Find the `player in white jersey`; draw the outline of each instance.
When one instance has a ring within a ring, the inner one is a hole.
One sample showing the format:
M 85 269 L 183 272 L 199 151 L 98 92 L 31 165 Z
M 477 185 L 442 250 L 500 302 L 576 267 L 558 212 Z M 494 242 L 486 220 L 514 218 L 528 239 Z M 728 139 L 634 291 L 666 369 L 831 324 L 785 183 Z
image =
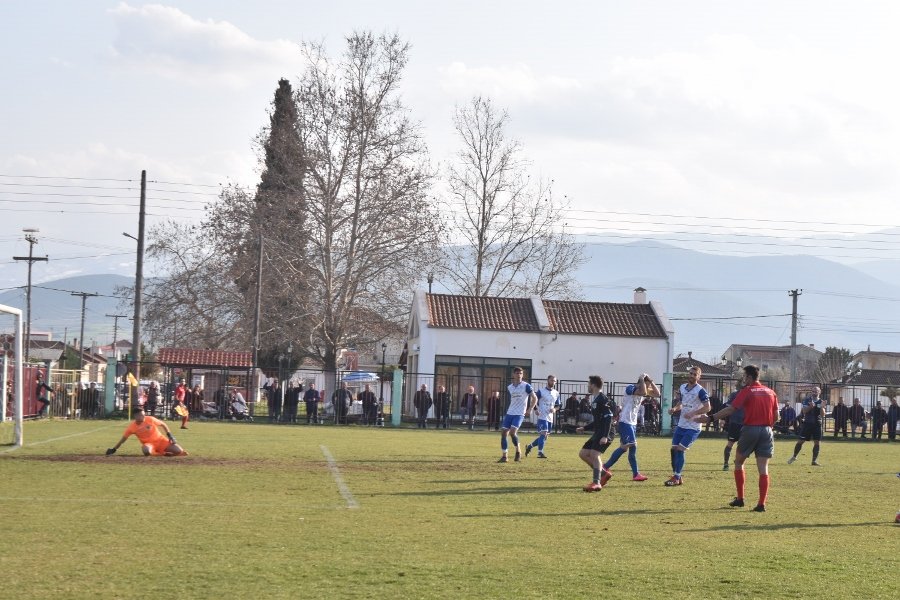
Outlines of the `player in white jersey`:
M 547 458 L 543 451 L 548 437 L 552 428 L 554 416 L 560 407 L 559 392 L 555 388 L 557 378 L 553 375 L 548 375 L 546 386 L 536 392 L 538 420 L 537 424 L 538 436 L 534 441 L 526 446 L 525 453 L 527 457 L 533 448 L 537 447 L 538 451 L 537 458 Z
M 646 481 L 647 477 L 639 472 L 636 455 L 636 431 L 639 415 L 643 409 L 642 402 L 645 397 L 659 398 L 660 394 L 659 390 L 648 374 L 643 373 L 636 383 L 626 387 L 618 422 L 618 430 L 620 437 L 620 447 L 615 450 L 606 462 L 604 472 L 601 477 L 601 485 L 605 486 L 612 475 L 610 469 L 627 450 L 628 460 L 631 467 L 634 481 Z
M 508 387 L 510 399 L 510 404 L 501 426 L 501 442 L 502 456 L 498 462 L 504 463 L 508 462 L 508 437 L 511 437 L 515 450 L 515 461 L 521 461 L 521 450 L 517 433 L 522 424 L 525 414 L 531 412 L 536 404 L 537 398 L 530 384 L 523 381 L 523 371 L 521 367 L 514 367 L 512 373 L 512 382 Z
M 668 411 L 670 415 L 680 413 L 678 424 L 673 434 L 671 452 L 673 476 L 664 483 L 667 487 L 682 485 L 682 472 L 685 462 L 684 453 L 699 436 L 701 429 L 700 417 L 711 411 L 711 403 L 706 390 L 698 383 L 701 376 L 701 368 L 694 366 L 688 370 L 688 383 L 681 385 L 679 389 L 681 401 Z

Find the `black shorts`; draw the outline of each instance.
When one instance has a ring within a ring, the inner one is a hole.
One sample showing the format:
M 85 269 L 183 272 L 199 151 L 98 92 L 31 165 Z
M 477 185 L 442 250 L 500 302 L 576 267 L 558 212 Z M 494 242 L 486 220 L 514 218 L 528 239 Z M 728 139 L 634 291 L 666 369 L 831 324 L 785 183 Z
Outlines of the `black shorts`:
M 743 425 L 741 424 L 735 424 L 729 423 L 727 427 L 727 441 L 739 441 L 741 432 Z
M 817 441 L 821 440 L 822 436 L 822 428 L 820 422 L 815 422 L 813 423 L 803 423 L 801 434 L 801 438 L 806 441 L 812 440 Z
M 602 436 L 593 436 L 581 447 L 584 449 L 596 451 L 602 453 L 606 451 L 611 444 L 611 438 L 607 438 L 607 443 L 601 443 Z

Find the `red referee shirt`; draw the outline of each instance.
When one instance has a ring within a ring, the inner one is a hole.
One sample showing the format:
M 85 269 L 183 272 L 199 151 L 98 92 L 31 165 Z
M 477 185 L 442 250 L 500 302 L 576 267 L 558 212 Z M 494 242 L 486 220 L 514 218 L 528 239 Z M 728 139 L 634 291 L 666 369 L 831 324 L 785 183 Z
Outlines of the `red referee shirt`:
M 775 392 L 757 381 L 741 389 L 731 404 L 736 410 L 744 409 L 744 425 L 751 426 L 774 426 L 778 413 L 778 399 Z

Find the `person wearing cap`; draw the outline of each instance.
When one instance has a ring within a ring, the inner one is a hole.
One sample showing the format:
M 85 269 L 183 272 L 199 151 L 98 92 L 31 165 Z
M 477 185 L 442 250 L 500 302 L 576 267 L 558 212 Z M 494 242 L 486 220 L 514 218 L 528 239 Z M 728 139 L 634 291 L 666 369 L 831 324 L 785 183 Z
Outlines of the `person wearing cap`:
M 132 435 L 136 435 L 141 444 L 141 449 L 144 456 L 162 455 L 167 456 L 184 456 L 188 454 L 177 442 L 165 422 L 151 416 L 145 415 L 142 407 L 135 407 L 133 411 L 134 419 L 125 430 L 122 437 L 116 445 L 105 452 L 107 456 L 114 454 L 125 442 Z

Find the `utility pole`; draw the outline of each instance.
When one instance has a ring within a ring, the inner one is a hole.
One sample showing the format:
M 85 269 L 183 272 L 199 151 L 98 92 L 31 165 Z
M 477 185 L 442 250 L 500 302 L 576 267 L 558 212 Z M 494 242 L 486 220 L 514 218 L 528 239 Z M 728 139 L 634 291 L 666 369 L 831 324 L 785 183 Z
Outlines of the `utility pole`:
M 141 378 L 141 327 L 142 305 L 143 265 L 145 234 L 146 197 L 146 170 L 142 170 L 141 179 L 139 217 L 137 245 L 136 273 L 135 280 L 133 335 L 132 357 L 134 361 L 134 375 L 139 382 Z
M 255 305 L 253 333 L 253 348 L 252 357 L 254 373 L 254 382 L 259 359 L 259 335 L 260 323 L 261 301 L 261 285 L 264 245 L 262 232 L 258 233 L 258 250 L 257 275 Z M 260 387 L 258 381 L 256 381 L 256 388 L 254 392 L 254 400 Z
M 12 257 L 16 261 L 28 261 L 28 269 L 26 295 L 25 347 L 24 350 L 25 363 L 29 363 L 30 347 L 31 321 L 31 301 L 32 279 L 32 263 L 42 261 L 48 261 L 48 257 L 33 257 L 33 246 L 37 243 L 37 239 L 35 235 L 39 230 L 35 228 L 27 228 L 23 230 L 26 233 L 25 238 L 29 243 L 29 255 L 26 257 Z
M 89 297 L 94 297 L 100 295 L 96 293 L 71 292 L 71 295 L 76 296 L 80 296 L 82 300 L 81 321 L 79 344 L 79 370 L 83 370 L 84 355 L 83 353 L 84 327 L 86 307 L 86 299 Z
M 798 298 L 802 293 L 802 289 L 794 289 L 789 291 L 789 295 L 792 299 L 792 319 L 791 336 L 790 359 L 790 377 L 792 392 L 792 401 L 795 394 L 793 393 L 794 383 L 796 379 L 796 355 L 797 335 L 798 313 Z
M 105 314 L 106 317 L 114 318 L 114 330 L 112 348 L 114 354 L 117 360 L 118 358 L 117 345 L 117 334 L 118 328 L 117 326 L 118 318 L 127 318 L 127 315 L 115 315 Z

